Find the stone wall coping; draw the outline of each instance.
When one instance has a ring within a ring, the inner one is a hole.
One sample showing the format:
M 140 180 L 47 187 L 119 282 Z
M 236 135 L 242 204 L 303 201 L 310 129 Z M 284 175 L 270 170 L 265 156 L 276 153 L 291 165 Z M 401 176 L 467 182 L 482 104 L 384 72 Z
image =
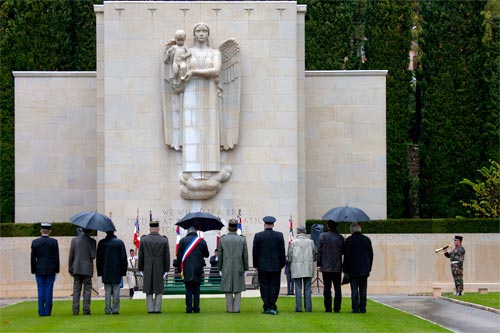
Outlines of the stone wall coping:
M 352 77 L 359 76 L 387 76 L 389 70 L 321 70 L 317 71 L 305 71 L 305 77 L 319 77 L 323 76 L 327 77 L 332 76 L 354 76 Z
M 60 78 L 69 77 L 97 77 L 96 71 L 12 71 L 14 78 L 45 78 L 62 77 Z

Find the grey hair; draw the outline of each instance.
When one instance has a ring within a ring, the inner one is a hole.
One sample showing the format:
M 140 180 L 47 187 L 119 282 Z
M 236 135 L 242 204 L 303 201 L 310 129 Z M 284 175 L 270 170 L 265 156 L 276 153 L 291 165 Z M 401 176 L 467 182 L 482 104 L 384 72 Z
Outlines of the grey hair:
M 356 232 L 361 232 L 361 225 L 358 223 L 354 223 L 350 225 L 350 231 L 351 233 Z

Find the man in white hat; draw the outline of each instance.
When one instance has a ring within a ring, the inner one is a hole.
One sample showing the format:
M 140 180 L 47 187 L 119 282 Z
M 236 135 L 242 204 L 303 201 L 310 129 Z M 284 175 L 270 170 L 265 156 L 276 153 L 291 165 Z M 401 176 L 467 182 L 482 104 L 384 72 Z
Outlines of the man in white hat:
M 38 292 L 38 310 L 39 316 L 50 316 L 52 308 L 53 288 L 55 280 L 56 274 L 59 273 L 60 267 L 58 241 L 55 239 L 49 237 L 51 230 L 51 224 L 42 222 L 40 231 L 41 237 L 32 241 L 31 250 L 31 273 L 34 274 L 36 279 Z

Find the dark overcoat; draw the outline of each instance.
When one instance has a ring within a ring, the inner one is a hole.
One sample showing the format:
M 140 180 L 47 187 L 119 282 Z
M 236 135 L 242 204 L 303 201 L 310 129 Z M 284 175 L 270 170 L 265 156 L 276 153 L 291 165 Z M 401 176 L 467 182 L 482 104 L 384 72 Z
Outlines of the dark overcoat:
M 344 251 L 344 237 L 335 231 L 330 230 L 323 233 L 319 236 L 318 245 L 318 261 L 317 265 L 320 267 L 322 272 L 342 272 L 342 255 Z
M 184 281 L 191 281 L 201 283 L 203 276 L 203 268 L 205 265 L 205 258 L 209 258 L 209 253 L 207 243 L 202 239 L 193 250 L 182 264 L 183 272 L 182 272 Z M 178 250 L 177 257 L 177 261 L 179 264 L 179 268 L 180 268 L 182 260 L 184 253 L 193 239 L 197 236 L 197 232 L 189 232 L 185 237 L 180 240 Z
M 221 237 L 218 249 L 219 256 L 218 265 L 218 270 L 222 272 L 221 287 L 221 291 L 228 293 L 235 293 L 245 291 L 245 271 L 248 271 L 248 250 L 245 236 L 237 235 L 237 232 L 230 231 L 228 234 Z
M 269 228 L 254 235 L 252 254 L 253 254 L 253 266 L 261 272 L 280 272 L 285 265 L 286 258 L 283 234 L 274 230 Z
M 150 232 L 148 235 L 142 236 L 140 240 L 139 255 L 138 270 L 143 273 L 143 292 L 147 294 L 162 294 L 164 288 L 163 277 L 164 273 L 168 272 L 170 268 L 170 256 L 168 239 L 162 236 L 157 232 Z
M 371 271 L 373 260 L 373 252 L 371 240 L 360 232 L 355 232 L 345 240 L 345 250 L 343 268 L 344 272 L 348 273 L 352 277 L 356 277 L 369 276 Z
M 54 239 L 47 236 L 43 236 L 32 241 L 31 250 L 31 273 L 39 275 L 51 275 L 59 273 L 60 267 L 59 254 L 58 241 Z
M 122 240 L 113 235 L 107 235 L 104 239 L 100 240 L 97 247 L 96 266 L 98 276 L 102 276 L 102 282 L 106 284 L 117 284 L 121 282 L 122 277 L 126 275 L 128 263 L 127 260 L 127 256 L 125 246 Z

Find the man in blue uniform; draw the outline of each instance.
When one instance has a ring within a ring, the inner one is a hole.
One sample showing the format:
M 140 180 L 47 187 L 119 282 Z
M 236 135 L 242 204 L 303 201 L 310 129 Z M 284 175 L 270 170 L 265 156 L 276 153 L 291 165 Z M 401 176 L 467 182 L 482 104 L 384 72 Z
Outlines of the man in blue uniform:
M 264 227 L 264 231 L 255 234 L 253 245 L 253 265 L 258 272 L 258 276 L 260 288 L 260 292 L 263 303 L 263 314 L 277 315 L 279 313 L 277 309 L 276 303 L 279 295 L 280 287 L 281 271 L 285 265 L 286 258 L 283 234 L 273 230 L 274 225 L 276 218 L 269 216 L 263 217 Z
M 49 237 L 51 230 L 51 225 L 48 223 L 41 223 L 41 237 L 33 240 L 31 247 L 31 273 L 35 274 L 38 292 L 38 310 L 39 316 L 50 316 L 52 308 L 53 290 L 56 274 L 59 273 L 60 267 L 58 241 Z

